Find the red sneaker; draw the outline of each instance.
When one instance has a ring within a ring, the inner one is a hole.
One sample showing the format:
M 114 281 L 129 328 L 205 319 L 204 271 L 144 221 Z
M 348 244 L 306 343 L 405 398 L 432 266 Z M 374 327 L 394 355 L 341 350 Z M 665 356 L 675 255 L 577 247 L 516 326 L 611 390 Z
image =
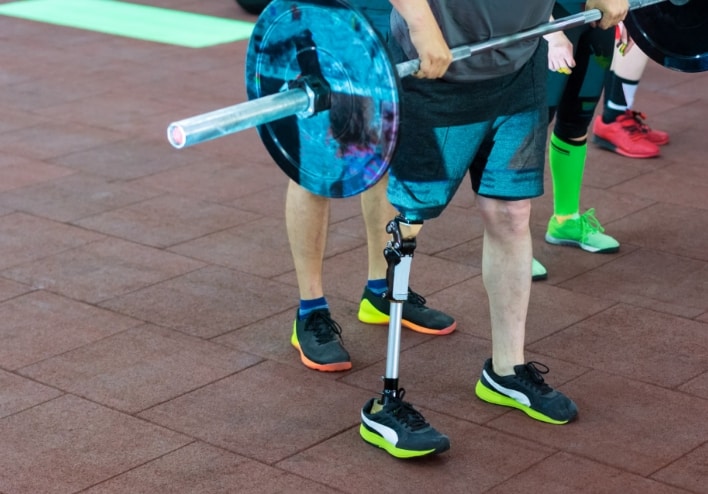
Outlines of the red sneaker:
M 659 146 L 649 140 L 646 133 L 644 132 L 631 113 L 626 113 L 621 115 L 613 122 L 609 124 L 605 124 L 602 120 L 601 116 L 596 116 L 593 126 L 593 141 L 599 146 L 627 157 L 634 158 L 650 158 L 659 156 L 660 152 Z
M 669 134 L 666 132 L 650 128 L 645 122 L 647 116 L 639 111 L 627 110 L 627 114 L 632 116 L 639 126 L 641 130 L 645 133 L 648 140 L 660 146 L 669 143 Z

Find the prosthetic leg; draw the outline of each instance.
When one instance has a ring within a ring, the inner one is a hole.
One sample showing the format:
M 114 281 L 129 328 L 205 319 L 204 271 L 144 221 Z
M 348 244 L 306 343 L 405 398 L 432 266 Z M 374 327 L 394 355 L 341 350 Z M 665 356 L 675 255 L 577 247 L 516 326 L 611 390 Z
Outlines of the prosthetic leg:
M 396 398 L 398 393 L 398 381 L 401 331 L 402 323 L 402 307 L 408 296 L 410 269 L 416 244 L 416 237 L 422 226 L 422 222 L 415 224 L 407 223 L 404 218 L 399 216 L 387 224 L 386 231 L 393 237 L 384 250 L 384 255 L 387 261 L 387 297 L 390 303 L 390 314 L 386 366 L 386 371 L 384 377 L 383 403 L 386 404 L 390 398 Z M 403 223 L 404 231 L 400 230 Z
M 364 440 L 387 451 L 392 455 L 399 458 L 409 458 L 439 453 L 447 450 L 450 446 L 448 437 L 438 432 L 426 422 L 423 416 L 408 403 L 403 401 L 405 391 L 399 387 L 399 362 L 402 315 L 403 303 L 408 300 L 410 267 L 416 244 L 416 237 L 422 226 L 422 222 L 410 223 L 400 216 L 389 222 L 385 230 L 393 236 L 383 252 L 388 264 L 387 273 L 388 290 L 386 295 L 390 302 L 390 315 L 384 388 L 381 399 L 373 398 L 362 408 L 360 434 Z

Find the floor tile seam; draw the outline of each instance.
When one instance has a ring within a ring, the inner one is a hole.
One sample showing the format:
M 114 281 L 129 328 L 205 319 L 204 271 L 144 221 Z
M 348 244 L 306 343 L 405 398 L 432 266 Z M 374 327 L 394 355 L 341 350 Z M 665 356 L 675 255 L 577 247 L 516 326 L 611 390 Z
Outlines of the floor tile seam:
M 511 475 L 507 477 L 502 479 L 483 491 L 481 492 L 491 492 L 500 489 L 502 485 L 508 482 L 517 477 L 523 478 L 524 475 L 530 472 L 544 462 L 553 458 L 565 452 L 561 450 L 556 449 L 547 455 L 543 456 L 536 461 L 528 465 L 524 468 L 520 470 L 516 471 Z M 495 430 L 494 432 L 499 432 Z
M 100 342 L 136 328 L 150 323 L 136 318 L 107 309 L 57 293 L 42 289 L 37 289 L 12 298 L 15 299 L 37 293 L 49 293 L 55 296 L 97 309 L 103 311 L 113 312 L 119 315 L 134 320 L 135 324 L 129 327 L 123 329 L 89 341 L 65 350 L 59 353 L 53 354 L 41 359 L 28 364 L 23 365 L 12 370 L 12 372 L 17 372 L 21 370 L 70 353 L 87 346 Z M 22 376 L 26 378 L 32 378 L 23 374 Z M 0 305 L 6 302 L 8 301 L 2 301 Z M 41 383 L 50 386 L 49 384 Z
M 68 225 L 107 236 L 111 236 L 125 240 L 131 240 L 110 233 L 99 230 L 94 230 L 89 227 L 81 226 L 79 222 L 102 216 L 108 213 L 119 211 L 126 209 L 133 208 L 141 204 L 164 198 L 171 198 L 193 200 L 195 199 L 190 196 L 176 194 L 168 191 L 160 191 L 164 193 L 154 196 L 145 198 L 111 209 L 88 215 L 63 222 Z M 249 223 L 253 221 L 263 220 L 266 216 L 245 222 L 235 223 L 228 226 L 218 228 L 191 238 L 178 241 L 174 243 L 161 245 L 149 244 L 142 244 L 151 247 L 165 250 L 173 248 L 182 244 L 202 239 L 211 235 L 225 232 L 230 229 L 238 227 Z M 217 206 L 237 212 L 246 212 L 235 207 L 214 202 L 202 199 L 196 199 L 201 204 L 205 204 L 213 206 Z M 39 217 L 54 221 L 58 221 L 47 217 Z M 34 214 L 28 212 L 24 214 Z M 251 211 L 246 213 L 253 214 Z M 138 243 L 134 240 L 131 241 Z
M 671 250 L 662 249 L 654 247 L 650 247 L 639 245 L 638 246 L 639 249 L 653 252 L 657 252 L 662 254 L 666 254 L 680 259 L 684 259 L 695 262 L 702 263 L 708 267 L 708 258 L 697 258 L 689 256 L 685 254 L 676 253 L 675 251 Z M 708 214 L 708 207 L 707 209 L 707 216 Z
M 260 360 L 244 366 L 235 371 L 231 372 L 220 377 L 209 381 L 190 389 L 184 391 L 158 402 L 152 404 L 146 408 L 132 412 L 122 412 L 138 417 L 151 423 L 154 423 L 151 419 L 141 416 L 151 411 L 172 401 L 177 400 L 231 378 L 250 369 L 268 362 L 268 360 L 262 357 L 256 355 L 252 355 Z M 161 425 L 156 423 L 155 423 L 155 425 Z
M 113 127 L 106 127 L 94 124 L 88 124 L 73 120 L 61 121 L 53 118 L 46 121 L 36 122 L 24 127 L 13 129 L 0 133 L 0 135 L 6 135 L 14 133 L 26 131 L 30 129 L 40 130 L 42 126 L 51 125 L 57 126 L 57 122 L 67 124 L 76 127 L 80 127 L 84 134 L 93 135 L 88 131 L 95 131 L 97 130 L 105 132 L 107 136 L 94 146 L 82 147 L 78 150 L 74 148 L 70 151 L 62 153 L 45 155 L 43 153 L 39 156 L 31 151 L 35 148 L 29 147 L 29 154 L 22 154 L 20 149 L 12 151 L 17 155 L 26 159 L 47 162 L 65 157 L 75 153 L 89 151 L 124 139 L 126 134 Z M 22 109 L 14 109 L 18 111 L 30 112 L 30 110 Z M 41 115 L 33 114 L 33 115 L 42 117 Z M 114 137 L 108 137 L 110 135 Z
M 609 192 L 620 194 L 624 197 L 631 197 L 643 200 L 653 201 L 652 203 L 631 212 L 621 217 L 610 220 L 612 221 L 603 222 L 603 226 L 610 225 L 625 218 L 628 218 L 638 213 L 644 212 L 650 208 L 662 205 L 666 205 L 697 210 L 702 212 L 708 209 L 708 206 L 704 207 L 693 205 L 687 205 L 686 203 L 677 201 L 672 199 L 668 199 L 657 200 L 652 197 L 643 195 L 639 195 L 622 190 L 615 190 L 615 188 L 620 188 L 624 185 L 638 178 L 644 178 L 659 170 L 664 170 L 672 166 L 668 163 L 666 166 L 650 171 L 645 172 L 641 174 L 627 179 L 614 184 L 605 190 Z M 681 164 L 681 163 L 672 161 L 671 163 Z
M 0 275 L 4 271 L 35 262 L 42 261 L 54 256 L 79 248 L 86 246 L 105 239 L 109 236 L 100 232 L 76 225 L 43 216 L 30 212 L 18 210 L 13 208 L 13 211 L 0 217 L 4 217 L 12 215 L 28 216 L 41 221 L 47 221 L 63 227 L 75 228 L 99 237 L 95 239 L 89 240 L 77 245 L 72 245 L 43 256 L 35 257 L 28 261 L 23 261 L 19 263 L 5 266 L 0 269 Z
M 192 260 L 202 262 L 204 265 L 170 276 L 154 282 L 143 285 L 134 289 L 112 295 L 106 298 L 90 302 L 78 300 L 80 302 L 92 304 L 101 309 L 119 313 L 121 312 L 116 309 L 107 307 L 103 305 L 111 301 L 135 294 L 140 291 L 156 287 L 161 284 L 170 282 L 197 272 L 211 266 L 210 264 L 172 252 L 168 252 L 171 254 L 180 256 Z M 136 319 L 137 317 L 126 314 L 121 314 Z M 144 247 L 151 247 L 146 245 L 140 244 Z M 144 322 L 154 324 L 149 321 Z
M 443 248 L 435 250 L 431 250 L 425 253 L 427 256 L 436 258 L 459 264 L 466 266 L 474 267 L 478 267 L 477 265 L 470 264 L 466 263 L 456 262 L 453 259 L 441 256 L 442 253 L 452 250 L 460 248 L 471 242 L 478 241 L 484 238 L 484 233 L 481 233 L 472 237 L 454 244 L 451 244 Z M 479 270 L 481 268 L 481 255 L 479 259 Z
M 291 313 L 299 308 L 296 300 L 292 305 L 292 306 L 279 312 L 269 314 L 257 320 L 249 322 L 243 325 L 215 335 L 201 338 L 205 341 L 209 341 L 224 347 L 240 351 L 244 351 L 237 346 L 215 341 L 212 341 L 218 339 L 245 329 L 252 326 L 260 324 L 269 320 L 277 318 L 287 313 Z M 167 326 L 163 326 L 169 329 L 185 334 L 190 334 L 178 329 Z M 246 353 L 250 353 L 255 356 L 268 360 L 270 360 L 267 356 L 263 356 L 249 352 L 243 352 Z M 284 337 L 284 341 L 288 341 L 288 336 L 287 333 Z
M 559 288 L 570 290 L 570 289 L 563 286 L 567 283 L 573 281 L 594 271 L 600 268 L 602 268 L 635 252 L 643 248 L 642 247 L 631 243 L 625 243 L 624 245 L 635 247 L 630 250 L 622 249 L 618 252 L 610 254 L 595 254 L 595 259 L 602 259 L 603 261 L 567 277 L 557 281 L 553 281 L 550 274 L 548 279 L 546 280 L 539 281 L 539 283 L 546 283 Z M 548 245 L 552 247 L 550 243 Z M 582 251 L 578 251 L 579 254 Z
M 268 463 L 261 460 L 255 460 L 260 462 L 279 469 L 290 474 L 294 474 L 310 480 L 313 480 L 308 477 L 304 477 L 293 471 L 283 467 L 281 464 L 286 462 L 308 451 L 326 443 L 331 440 L 341 435 L 353 433 L 353 431 L 358 431 L 361 423 L 358 422 L 350 426 L 345 426 L 336 431 L 332 432 L 325 436 L 323 436 L 315 442 L 309 443 L 304 447 L 299 448 L 283 457 Z
M 675 307 L 676 309 L 672 311 L 663 311 L 638 302 L 636 297 L 629 300 L 623 295 L 610 295 L 605 298 L 603 294 L 598 300 L 609 302 L 616 302 L 612 305 L 626 305 L 659 313 L 676 317 L 697 321 L 702 315 L 706 313 L 705 308 L 692 306 L 680 305 L 674 302 L 662 301 L 639 295 L 640 300 L 653 301 L 668 307 Z M 601 266 L 597 266 L 572 276 L 552 285 L 558 288 L 587 297 L 596 297 L 596 296 L 575 290 L 567 284 L 591 272 Z M 692 316 L 687 316 L 682 313 L 688 310 L 696 314 Z M 640 249 L 637 249 L 629 253 L 625 253 L 624 256 L 629 256 Z M 674 253 L 666 251 L 666 253 L 674 257 L 679 257 Z M 619 258 L 615 258 L 602 266 L 612 263 Z M 704 263 L 704 261 L 697 260 L 697 262 Z M 640 248 L 642 250 L 651 250 L 644 248 Z M 691 258 L 683 257 L 686 260 Z M 679 309 L 685 309 L 681 312 Z
M 134 471 L 138 470 L 154 462 L 159 461 L 165 457 L 174 454 L 183 449 L 199 442 L 198 438 L 193 440 L 172 450 L 162 453 L 157 456 L 150 458 L 123 471 L 111 475 L 81 489 L 72 493 L 73 494 L 79 494 L 84 493 L 90 490 L 107 483 L 115 479 Z
M 188 337 L 190 339 L 208 343 L 219 347 L 225 350 L 236 351 L 241 354 L 253 357 L 258 361 L 247 366 L 250 367 L 270 359 L 260 355 L 221 343 L 213 341 L 207 338 L 202 338 L 175 328 L 161 324 L 147 321 L 141 321 L 136 325 L 122 330 L 91 341 L 81 345 L 47 357 L 15 369 L 8 369 L 0 366 L 0 369 L 10 372 L 27 379 L 33 380 L 40 384 L 51 387 L 63 392 L 72 393 L 68 390 L 64 390 L 59 387 L 52 384 L 41 381 L 29 375 L 22 373 L 23 369 L 35 366 L 51 360 L 65 356 L 83 348 L 92 346 L 142 328 L 147 328 L 154 327 Z M 238 373 L 247 368 L 247 367 L 230 373 L 227 377 Z M 208 383 L 209 384 L 217 381 L 215 380 Z M 100 308 L 102 311 L 107 309 Z M 139 413 L 143 410 L 141 410 L 135 413 Z
M 674 306 L 686 309 L 695 309 L 697 315 L 693 316 L 687 316 L 673 312 L 669 312 L 661 310 L 649 305 L 645 305 L 633 302 L 622 300 L 618 300 L 615 306 L 623 305 L 642 310 L 651 312 L 660 316 L 682 319 L 703 325 L 708 325 L 708 323 L 697 319 L 706 312 L 700 312 L 702 308 L 696 307 L 682 306 L 661 301 L 657 301 L 649 298 L 644 299 L 670 306 Z
M 0 306 L 8 302 L 14 301 L 27 295 L 41 290 L 42 289 L 35 288 L 23 282 L 20 282 L 3 275 L 4 269 L 0 271 L 0 281 L 5 281 L 16 284 L 20 285 L 27 290 L 7 298 L 0 299 Z
M 564 446 L 560 448 L 558 445 L 545 442 L 541 439 L 535 438 L 534 440 L 544 448 L 548 448 L 555 451 L 554 455 L 561 453 L 580 458 L 590 462 L 610 468 L 618 472 L 622 472 L 637 478 L 641 478 L 666 485 L 669 485 L 649 477 L 653 473 L 643 473 L 633 469 L 620 467 L 614 463 L 605 461 L 601 457 L 583 453 L 577 450 L 568 449 Z M 484 426 L 496 432 L 504 433 L 511 437 L 528 441 L 524 435 L 509 431 L 502 427 L 498 427 L 493 424 L 499 418 L 509 413 L 515 413 L 515 410 L 510 410 L 488 422 Z M 571 423 L 554 427 L 573 427 L 572 421 Z
M 648 311 L 665 316 L 679 318 L 700 323 L 705 323 L 698 319 L 706 312 L 701 312 L 703 308 L 680 305 L 675 303 L 658 300 L 640 295 L 628 297 L 623 295 L 606 298 L 598 299 L 599 300 L 615 303 L 610 308 L 618 306 L 626 306 L 642 310 L 643 311 Z M 587 297 L 593 296 L 583 292 L 579 292 L 560 285 L 556 286 Z M 695 314 L 693 315 L 685 315 L 686 310 Z M 660 304 L 661 308 L 649 303 Z
M 269 218 L 263 214 L 261 217 L 246 221 L 215 229 L 192 238 L 181 240 L 175 243 L 163 246 L 167 250 L 172 249 L 188 243 L 204 239 L 210 236 L 219 234 L 259 221 Z M 239 213 L 258 214 L 239 209 L 232 205 L 226 205 L 214 201 L 203 199 L 198 199 L 198 203 L 221 207 Z M 172 193 L 166 195 L 183 199 L 194 199 L 193 197 L 187 196 L 183 196 Z M 211 264 L 220 265 L 219 263 L 214 262 L 210 262 Z
M 103 182 L 109 185 L 130 185 L 133 179 L 127 180 L 104 175 L 91 171 L 87 171 L 68 165 L 56 161 L 62 157 L 55 159 L 39 159 L 33 160 L 52 166 L 61 167 L 72 171 L 72 173 L 53 178 L 39 182 L 36 182 L 0 192 L 0 206 L 4 203 L 2 199 L 2 195 L 13 195 L 23 191 L 32 191 L 32 189 L 38 189 L 43 188 L 66 181 L 78 178 L 94 179 L 99 182 Z M 64 220 L 53 218 L 49 216 L 43 216 L 26 209 L 18 208 L 10 203 L 4 206 L 22 213 L 80 228 L 86 228 L 76 223 L 77 222 L 112 211 L 118 210 L 137 205 L 143 202 L 157 199 L 168 194 L 167 192 L 156 188 L 145 186 L 142 187 L 156 194 L 122 204 L 119 206 L 96 213 L 91 213 L 86 215 Z M 81 153 L 84 151 L 79 151 L 76 153 Z
M 534 353 L 543 354 L 543 352 L 529 348 L 534 346 L 534 348 L 542 346 L 544 342 L 565 332 L 580 324 L 587 322 L 622 305 L 630 305 L 618 300 L 614 299 L 596 299 L 608 303 L 608 305 L 566 324 L 561 326 L 549 333 L 545 333 L 540 338 L 533 340 L 528 339 L 525 345 L 525 349 Z M 557 285 L 556 287 L 570 292 L 575 294 L 579 293 L 584 296 L 589 296 L 581 292 L 577 292 Z M 557 358 L 550 355 L 544 355 L 549 358 L 557 360 Z
M 71 393 L 70 391 L 61 389 L 60 387 L 47 383 L 41 381 L 33 377 L 22 372 L 23 370 L 43 363 L 56 358 L 60 358 L 83 348 L 102 342 L 131 331 L 147 323 L 139 323 L 134 326 L 115 332 L 79 345 L 77 346 L 49 356 L 17 368 L 11 371 L 22 377 L 67 393 Z
M 102 310 L 117 311 L 106 307 L 102 305 L 114 299 L 127 296 L 148 288 L 183 277 L 214 265 L 201 260 L 165 249 L 145 244 L 132 240 L 105 234 L 103 238 L 92 240 L 80 245 L 71 247 L 51 254 L 4 268 L 0 272 L 0 278 L 28 287 L 32 292 L 43 291 L 80 303 L 92 306 Z M 136 288 L 101 299 L 91 301 L 73 297 L 50 287 L 36 287 L 29 285 L 20 279 L 11 278 L 6 272 L 16 269 L 30 266 L 73 251 L 84 249 L 90 245 L 104 241 L 108 239 L 117 240 L 141 247 L 163 252 L 175 256 L 203 264 L 185 271 Z M 3 299 L 0 303 L 7 301 Z M 27 295 L 25 293 L 18 296 Z
M 696 446 L 696 447 L 673 459 L 664 465 L 654 470 L 654 471 L 647 475 L 648 478 L 666 485 L 682 489 L 686 489 L 684 486 L 664 480 L 656 478 L 662 471 L 671 467 L 687 457 L 708 445 L 708 437 L 705 442 Z M 686 490 L 686 492 L 695 492 L 695 494 L 704 494 L 697 491 L 692 491 Z
M 609 371 L 605 369 L 589 366 L 585 363 L 573 361 L 544 354 L 541 352 L 533 351 L 533 353 L 546 357 L 553 360 L 563 362 L 571 366 L 585 368 L 583 372 L 565 382 L 561 383 L 562 386 L 566 386 L 591 373 L 598 373 L 628 381 L 634 382 L 660 390 L 681 395 L 691 400 L 705 401 L 708 405 L 708 398 L 684 391 L 679 388 L 699 376 L 703 375 L 706 371 L 701 371 L 696 375 L 673 387 L 660 385 L 653 381 L 639 378 L 619 372 Z
M 11 417 L 17 416 L 34 409 L 43 406 L 56 400 L 67 396 L 67 393 L 54 388 L 61 392 L 61 394 L 32 404 L 32 405 L 22 409 L 13 412 L 0 417 L 0 426 L 3 422 L 3 421 Z M 40 383 L 44 386 L 48 386 L 46 384 Z M 5 369 L 2 369 L 10 372 Z
M 62 396 L 71 395 L 119 413 L 152 422 L 139 415 L 170 402 L 232 377 L 255 366 L 265 363 L 268 360 L 258 355 L 248 354 L 258 359 L 258 360 L 239 369 L 169 397 L 159 402 L 154 403 L 145 408 L 137 410 L 127 410 L 102 402 L 76 391 L 65 389 L 60 386 L 43 381 L 18 371 L 64 355 L 97 342 L 105 340 L 117 335 L 131 331 L 136 327 L 128 328 L 119 332 L 66 351 L 56 355 L 51 356 L 18 369 L 14 370 L 2 369 L 25 379 L 31 380 L 36 383 L 63 393 Z M 242 353 L 247 354 L 247 352 L 238 351 Z

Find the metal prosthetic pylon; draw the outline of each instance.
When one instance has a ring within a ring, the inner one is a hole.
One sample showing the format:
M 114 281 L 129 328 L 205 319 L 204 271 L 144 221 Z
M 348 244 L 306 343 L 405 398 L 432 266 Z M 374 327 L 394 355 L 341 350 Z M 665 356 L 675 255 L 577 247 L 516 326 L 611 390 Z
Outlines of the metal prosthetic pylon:
M 388 243 L 383 252 L 388 264 L 386 277 L 388 288 L 386 296 L 390 303 L 390 314 L 385 375 L 383 376 L 384 388 L 382 395 L 382 403 L 386 404 L 390 399 L 398 397 L 399 389 L 399 361 L 403 303 L 408 300 L 410 268 L 416 244 L 416 238 L 403 238 L 400 227 L 401 223 L 412 224 L 399 215 L 388 223 L 386 230 L 393 238 Z

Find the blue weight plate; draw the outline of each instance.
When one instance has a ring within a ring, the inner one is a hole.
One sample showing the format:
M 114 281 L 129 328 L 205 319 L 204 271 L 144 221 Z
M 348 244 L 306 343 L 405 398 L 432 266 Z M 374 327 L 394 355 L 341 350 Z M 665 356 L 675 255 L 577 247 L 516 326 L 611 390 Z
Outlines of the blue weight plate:
M 675 5 L 668 1 L 637 9 L 631 10 L 624 22 L 630 35 L 637 45 L 652 59 L 665 67 L 682 72 L 700 72 L 708 70 L 708 0 L 691 0 L 683 5 Z
M 399 84 L 395 67 L 390 60 L 385 44 L 362 13 L 339 0 L 273 0 L 258 18 L 247 50 L 246 69 L 246 87 L 249 100 L 273 94 L 285 90 L 289 82 L 319 70 L 331 89 L 331 107 L 310 117 L 290 116 L 258 126 L 258 131 L 266 148 L 277 164 L 289 177 L 314 194 L 333 198 L 354 196 L 373 186 L 386 172 L 396 145 L 399 120 Z

